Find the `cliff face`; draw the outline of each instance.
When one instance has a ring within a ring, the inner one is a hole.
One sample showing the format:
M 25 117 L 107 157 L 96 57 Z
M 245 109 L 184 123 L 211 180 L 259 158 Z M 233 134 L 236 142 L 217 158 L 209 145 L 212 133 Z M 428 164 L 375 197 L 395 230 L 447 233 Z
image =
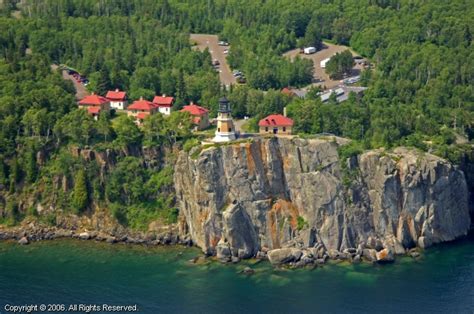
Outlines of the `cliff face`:
M 196 159 L 181 151 L 176 164 L 174 179 L 177 199 L 181 214 L 181 233 L 188 234 L 207 254 L 217 254 L 223 247 L 233 255 L 245 258 L 253 256 L 259 251 L 284 247 L 325 247 L 326 251 L 356 248 L 361 244 L 388 248 L 399 254 L 414 246 L 426 247 L 435 243 L 452 240 L 468 232 L 470 225 L 467 188 L 464 174 L 446 161 L 435 156 L 401 148 L 389 153 L 381 151 L 370 151 L 344 161 L 339 160 L 338 148 L 345 140 L 299 139 L 270 138 L 204 149 Z

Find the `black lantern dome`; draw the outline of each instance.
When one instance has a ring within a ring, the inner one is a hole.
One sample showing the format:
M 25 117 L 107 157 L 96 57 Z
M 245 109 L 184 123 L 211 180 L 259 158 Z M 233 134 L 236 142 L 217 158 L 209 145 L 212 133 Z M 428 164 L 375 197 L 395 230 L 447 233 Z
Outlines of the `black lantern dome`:
M 231 111 L 230 107 L 230 103 L 226 97 L 225 96 L 219 99 L 219 109 L 218 111 L 222 113 L 229 113 Z

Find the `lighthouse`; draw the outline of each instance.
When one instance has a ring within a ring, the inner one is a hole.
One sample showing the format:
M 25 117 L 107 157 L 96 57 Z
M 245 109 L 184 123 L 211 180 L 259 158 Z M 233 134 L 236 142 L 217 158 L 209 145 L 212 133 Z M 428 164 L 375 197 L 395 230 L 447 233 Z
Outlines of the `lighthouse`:
M 219 105 L 217 121 L 217 129 L 215 133 L 214 142 L 225 142 L 235 140 L 236 138 L 235 130 L 231 114 L 230 104 L 226 97 L 219 98 Z

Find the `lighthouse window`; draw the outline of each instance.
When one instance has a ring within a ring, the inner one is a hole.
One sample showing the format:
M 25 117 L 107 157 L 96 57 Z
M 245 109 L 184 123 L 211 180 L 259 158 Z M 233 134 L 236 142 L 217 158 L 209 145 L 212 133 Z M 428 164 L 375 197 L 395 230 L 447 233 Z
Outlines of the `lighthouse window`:
M 265 127 L 265 131 L 268 132 L 268 127 Z
M 286 132 L 286 127 L 283 127 L 283 132 Z
M 218 132 L 220 132 L 220 128 L 218 128 Z
M 229 128 L 229 132 L 233 131 L 231 130 L 233 129 Z

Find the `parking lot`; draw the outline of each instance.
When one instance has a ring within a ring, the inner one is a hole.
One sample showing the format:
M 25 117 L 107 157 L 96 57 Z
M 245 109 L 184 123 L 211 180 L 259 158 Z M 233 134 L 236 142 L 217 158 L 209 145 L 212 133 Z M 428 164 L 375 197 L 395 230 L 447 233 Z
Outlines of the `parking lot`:
M 64 79 L 72 81 L 76 91 L 76 99 L 78 100 L 82 99 L 86 96 L 90 94 L 89 93 L 86 88 L 82 83 L 77 81 L 73 76 L 68 74 L 66 70 L 62 70 L 62 75 Z M 57 69 L 58 69 L 59 65 L 53 64 L 52 63 L 51 68 L 53 71 Z
M 219 40 L 217 35 L 201 34 L 191 34 L 190 38 L 192 42 L 197 44 L 192 48 L 197 49 L 202 51 L 208 48 L 211 54 L 213 61 L 217 60 L 220 65 L 216 67 L 219 72 L 219 76 L 221 84 L 228 86 L 236 83 L 236 79 L 233 75 L 227 62 L 226 57 L 225 50 L 230 49 L 230 46 L 219 46 Z
M 321 69 L 320 62 L 325 59 L 329 58 L 336 54 L 344 51 L 351 48 L 346 46 L 330 44 L 331 43 L 324 43 L 324 47 L 323 49 L 312 54 L 307 55 L 302 53 L 300 53 L 300 49 L 295 49 L 287 52 L 283 55 L 293 60 L 296 56 L 312 60 L 314 64 L 314 76 L 313 85 L 324 86 L 329 89 L 337 86 L 341 84 L 340 80 L 331 80 L 322 67 Z M 350 76 L 354 76 L 359 75 L 362 68 L 362 65 L 356 65 L 353 69 Z M 355 57 L 357 54 L 351 50 L 351 52 Z

